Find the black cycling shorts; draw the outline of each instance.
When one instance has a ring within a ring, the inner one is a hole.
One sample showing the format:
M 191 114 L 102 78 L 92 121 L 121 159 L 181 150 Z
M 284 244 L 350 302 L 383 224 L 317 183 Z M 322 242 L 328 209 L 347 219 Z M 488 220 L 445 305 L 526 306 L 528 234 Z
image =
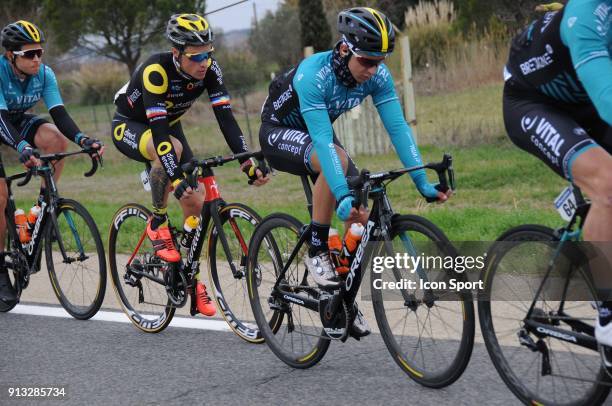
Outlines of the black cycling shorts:
M 540 94 L 533 90 L 522 89 L 509 80 L 505 85 L 503 95 L 503 116 L 507 134 L 515 145 L 539 158 L 561 176 L 571 181 L 571 166 L 575 158 L 588 149 L 595 146 L 601 146 L 611 154 L 612 148 L 612 136 L 611 127 L 601 119 L 593 105 L 573 105 L 560 103 Z
M 39 127 L 44 124 L 49 122 L 45 119 L 37 115 L 26 113 L 20 115 L 14 119 L 11 119 L 11 123 L 15 128 L 18 133 L 22 135 L 27 142 L 31 145 L 35 147 L 34 138 Z
M 152 137 L 152 132 L 148 124 L 130 119 L 116 112 L 112 122 L 112 137 L 114 145 L 118 148 L 120 152 L 129 158 L 141 162 L 148 163 L 156 157 L 150 157 L 146 149 L 146 145 Z M 169 127 L 170 136 L 178 140 L 182 145 L 183 150 L 180 159 L 180 164 L 184 164 L 193 158 L 193 153 L 184 135 L 180 121 Z
M 300 130 L 264 122 L 260 128 L 259 139 L 262 152 L 272 167 L 277 170 L 300 176 L 310 176 L 313 182 L 317 179 L 318 173 L 314 171 L 310 164 L 310 157 L 314 148 L 312 141 L 309 134 Z M 347 152 L 348 162 L 347 176 L 357 176 L 359 173 L 357 168 Z M 344 149 L 334 133 L 333 140 L 334 144 L 344 150 Z

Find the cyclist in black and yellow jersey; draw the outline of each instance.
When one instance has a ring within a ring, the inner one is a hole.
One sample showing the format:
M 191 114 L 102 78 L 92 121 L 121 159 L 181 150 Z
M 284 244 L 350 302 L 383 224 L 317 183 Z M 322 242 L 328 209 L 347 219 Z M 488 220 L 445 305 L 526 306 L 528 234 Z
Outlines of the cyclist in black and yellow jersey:
M 168 195 L 172 188 L 182 208 L 185 218 L 192 215 L 199 216 L 203 202 L 202 193 L 189 187 L 180 165 L 194 157 L 181 128 L 180 118 L 204 91 L 208 93 L 214 113 L 227 143 L 234 153 L 247 152 L 248 148 L 242 133 L 233 115 L 221 68 L 213 56 L 213 33 L 207 21 L 201 16 L 194 14 L 178 14 L 172 16 L 167 25 L 166 34 L 172 45 L 171 52 L 153 54 L 138 67 L 128 83 L 120 89 L 115 97 L 117 110 L 112 123 L 113 141 L 116 147 L 129 158 L 151 164 L 150 179 L 153 204 L 153 215 L 147 226 L 147 234 L 153 244 L 157 256 L 168 262 L 180 261 L 180 254 L 174 244 L 169 230 L 166 212 Z M 197 308 L 200 313 L 210 316 L 215 315 L 215 308 L 206 292 L 206 287 L 199 280 L 196 287 Z M 249 160 L 242 163 L 241 168 L 258 186 L 267 182 L 268 178 Z

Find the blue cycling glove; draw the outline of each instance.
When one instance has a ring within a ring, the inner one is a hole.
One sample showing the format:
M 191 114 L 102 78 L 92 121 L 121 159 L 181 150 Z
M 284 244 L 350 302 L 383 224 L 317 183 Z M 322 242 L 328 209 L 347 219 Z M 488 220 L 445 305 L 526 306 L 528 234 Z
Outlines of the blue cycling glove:
M 354 196 L 349 194 L 344 196 L 338 201 L 336 209 L 337 216 L 343 221 L 348 220 L 351 210 L 354 206 L 355 198 Z

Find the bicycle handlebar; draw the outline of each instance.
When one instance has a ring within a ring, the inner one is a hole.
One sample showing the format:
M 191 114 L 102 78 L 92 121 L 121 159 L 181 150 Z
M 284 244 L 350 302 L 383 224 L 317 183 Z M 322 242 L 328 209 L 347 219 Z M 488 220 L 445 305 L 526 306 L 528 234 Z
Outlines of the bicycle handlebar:
M 51 161 L 57 161 L 73 155 L 88 154 L 92 163 L 90 170 L 84 173 L 85 178 L 93 176 L 101 165 L 103 165 L 102 158 L 96 149 L 90 148 L 84 148 L 79 151 L 63 153 L 56 153 L 36 156 L 43 163 L 42 166 L 30 168 L 25 172 L 7 177 L 7 180 L 12 180 L 21 178 L 25 178 L 16 185 L 20 187 L 24 186 L 29 183 L 33 175 L 38 175 L 42 168 L 48 167 Z
M 355 207 L 359 207 L 362 205 L 367 208 L 367 200 L 372 187 L 380 186 L 383 182 L 388 180 L 392 181 L 407 173 L 422 169 L 430 169 L 435 171 L 438 176 L 439 184 L 437 189 L 443 193 L 449 190 L 455 190 L 455 183 L 454 172 L 452 164 L 452 156 L 449 154 L 444 154 L 442 161 L 435 163 L 429 163 L 424 165 L 372 174 L 367 169 L 363 169 L 358 176 L 347 177 L 347 181 L 350 189 L 354 190 L 356 196 Z M 429 203 L 438 200 L 433 198 L 425 198 Z
M 216 156 L 200 160 L 194 158 L 190 161 L 182 165 L 181 167 L 187 178 L 189 185 L 194 189 L 197 185 L 197 180 L 200 170 L 221 166 L 229 162 L 246 159 L 255 158 L 258 162 L 260 168 L 267 168 L 262 151 L 256 151 L 254 152 L 247 152 L 223 156 Z M 248 184 L 252 184 L 251 179 Z

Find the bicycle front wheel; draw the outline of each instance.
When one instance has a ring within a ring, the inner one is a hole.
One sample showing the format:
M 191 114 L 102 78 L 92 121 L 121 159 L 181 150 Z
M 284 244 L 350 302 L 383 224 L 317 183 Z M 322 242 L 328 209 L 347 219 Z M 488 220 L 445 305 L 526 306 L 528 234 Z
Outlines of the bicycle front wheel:
M 236 203 L 232 203 L 224 206 L 219 212 L 222 225 L 222 231 L 227 243 L 228 253 L 223 246 L 219 231 L 213 224 L 209 232 L 208 249 L 209 279 L 213 286 L 213 294 L 222 315 L 232 330 L 241 338 L 248 342 L 255 343 L 260 343 L 264 341 L 253 317 L 247 291 L 247 280 L 246 276 L 248 252 L 248 244 L 255 228 L 261 219 L 257 213 L 246 205 Z M 231 269 L 229 260 L 230 255 L 232 259 L 234 270 Z
M 404 279 L 413 279 L 419 287 L 419 281 L 447 281 L 450 275 L 447 271 L 422 267 L 412 274 L 406 269 L 391 269 L 379 274 L 372 274 L 372 298 L 375 315 L 382 337 L 394 360 L 408 376 L 425 387 L 440 388 L 450 385 L 460 377 L 467 366 L 473 349 L 475 326 L 475 317 L 472 297 L 469 293 L 445 292 L 431 295 L 422 289 L 388 290 L 380 287 L 389 286 L 386 282 L 396 283 Z M 412 257 L 424 254 L 429 257 L 453 257 L 457 255 L 449 240 L 439 228 L 427 220 L 417 216 L 398 216 L 393 219 L 391 234 L 391 240 L 380 247 L 386 256 L 407 255 Z M 461 274 L 452 273 L 454 278 L 461 278 Z
M 151 241 L 146 237 L 145 232 L 147 221 L 152 213 L 146 208 L 138 204 L 127 204 L 118 210 L 111 223 L 109 239 L 109 260 L 112 282 L 118 299 L 124 311 L 135 326 L 144 332 L 153 333 L 161 332 L 168 326 L 172 319 L 176 309 L 172 304 L 166 292 L 164 281 L 164 275 L 168 270 L 168 265 L 155 256 Z
M 61 199 L 58 204 L 56 213 L 57 223 L 57 229 L 50 221 L 45 238 L 45 257 L 51 283 L 58 300 L 67 312 L 77 319 L 89 319 L 97 313 L 101 306 L 104 299 L 106 287 L 106 261 L 104 249 L 100 235 L 95 222 L 86 209 L 76 201 L 68 199 Z
M 501 236 L 488 253 L 488 261 L 481 276 L 485 287 L 479 306 L 480 325 L 488 353 L 500 376 L 512 392 L 525 404 L 568 405 L 590 405 L 601 404 L 606 398 L 610 389 L 610 380 L 601 365 L 601 360 L 598 353 L 573 343 L 528 329 L 525 323 L 530 307 L 534 305 L 530 319 L 546 326 L 537 328 L 555 329 L 559 337 L 565 337 L 563 330 L 574 332 L 582 331 L 592 338 L 596 312 L 590 304 L 596 301 L 589 274 L 588 264 L 577 265 L 570 258 L 576 258 L 577 249 L 568 243 L 569 249 L 557 252 L 560 242 L 552 229 L 536 225 L 523 225 L 510 230 Z M 571 298 L 565 294 L 583 296 Z

